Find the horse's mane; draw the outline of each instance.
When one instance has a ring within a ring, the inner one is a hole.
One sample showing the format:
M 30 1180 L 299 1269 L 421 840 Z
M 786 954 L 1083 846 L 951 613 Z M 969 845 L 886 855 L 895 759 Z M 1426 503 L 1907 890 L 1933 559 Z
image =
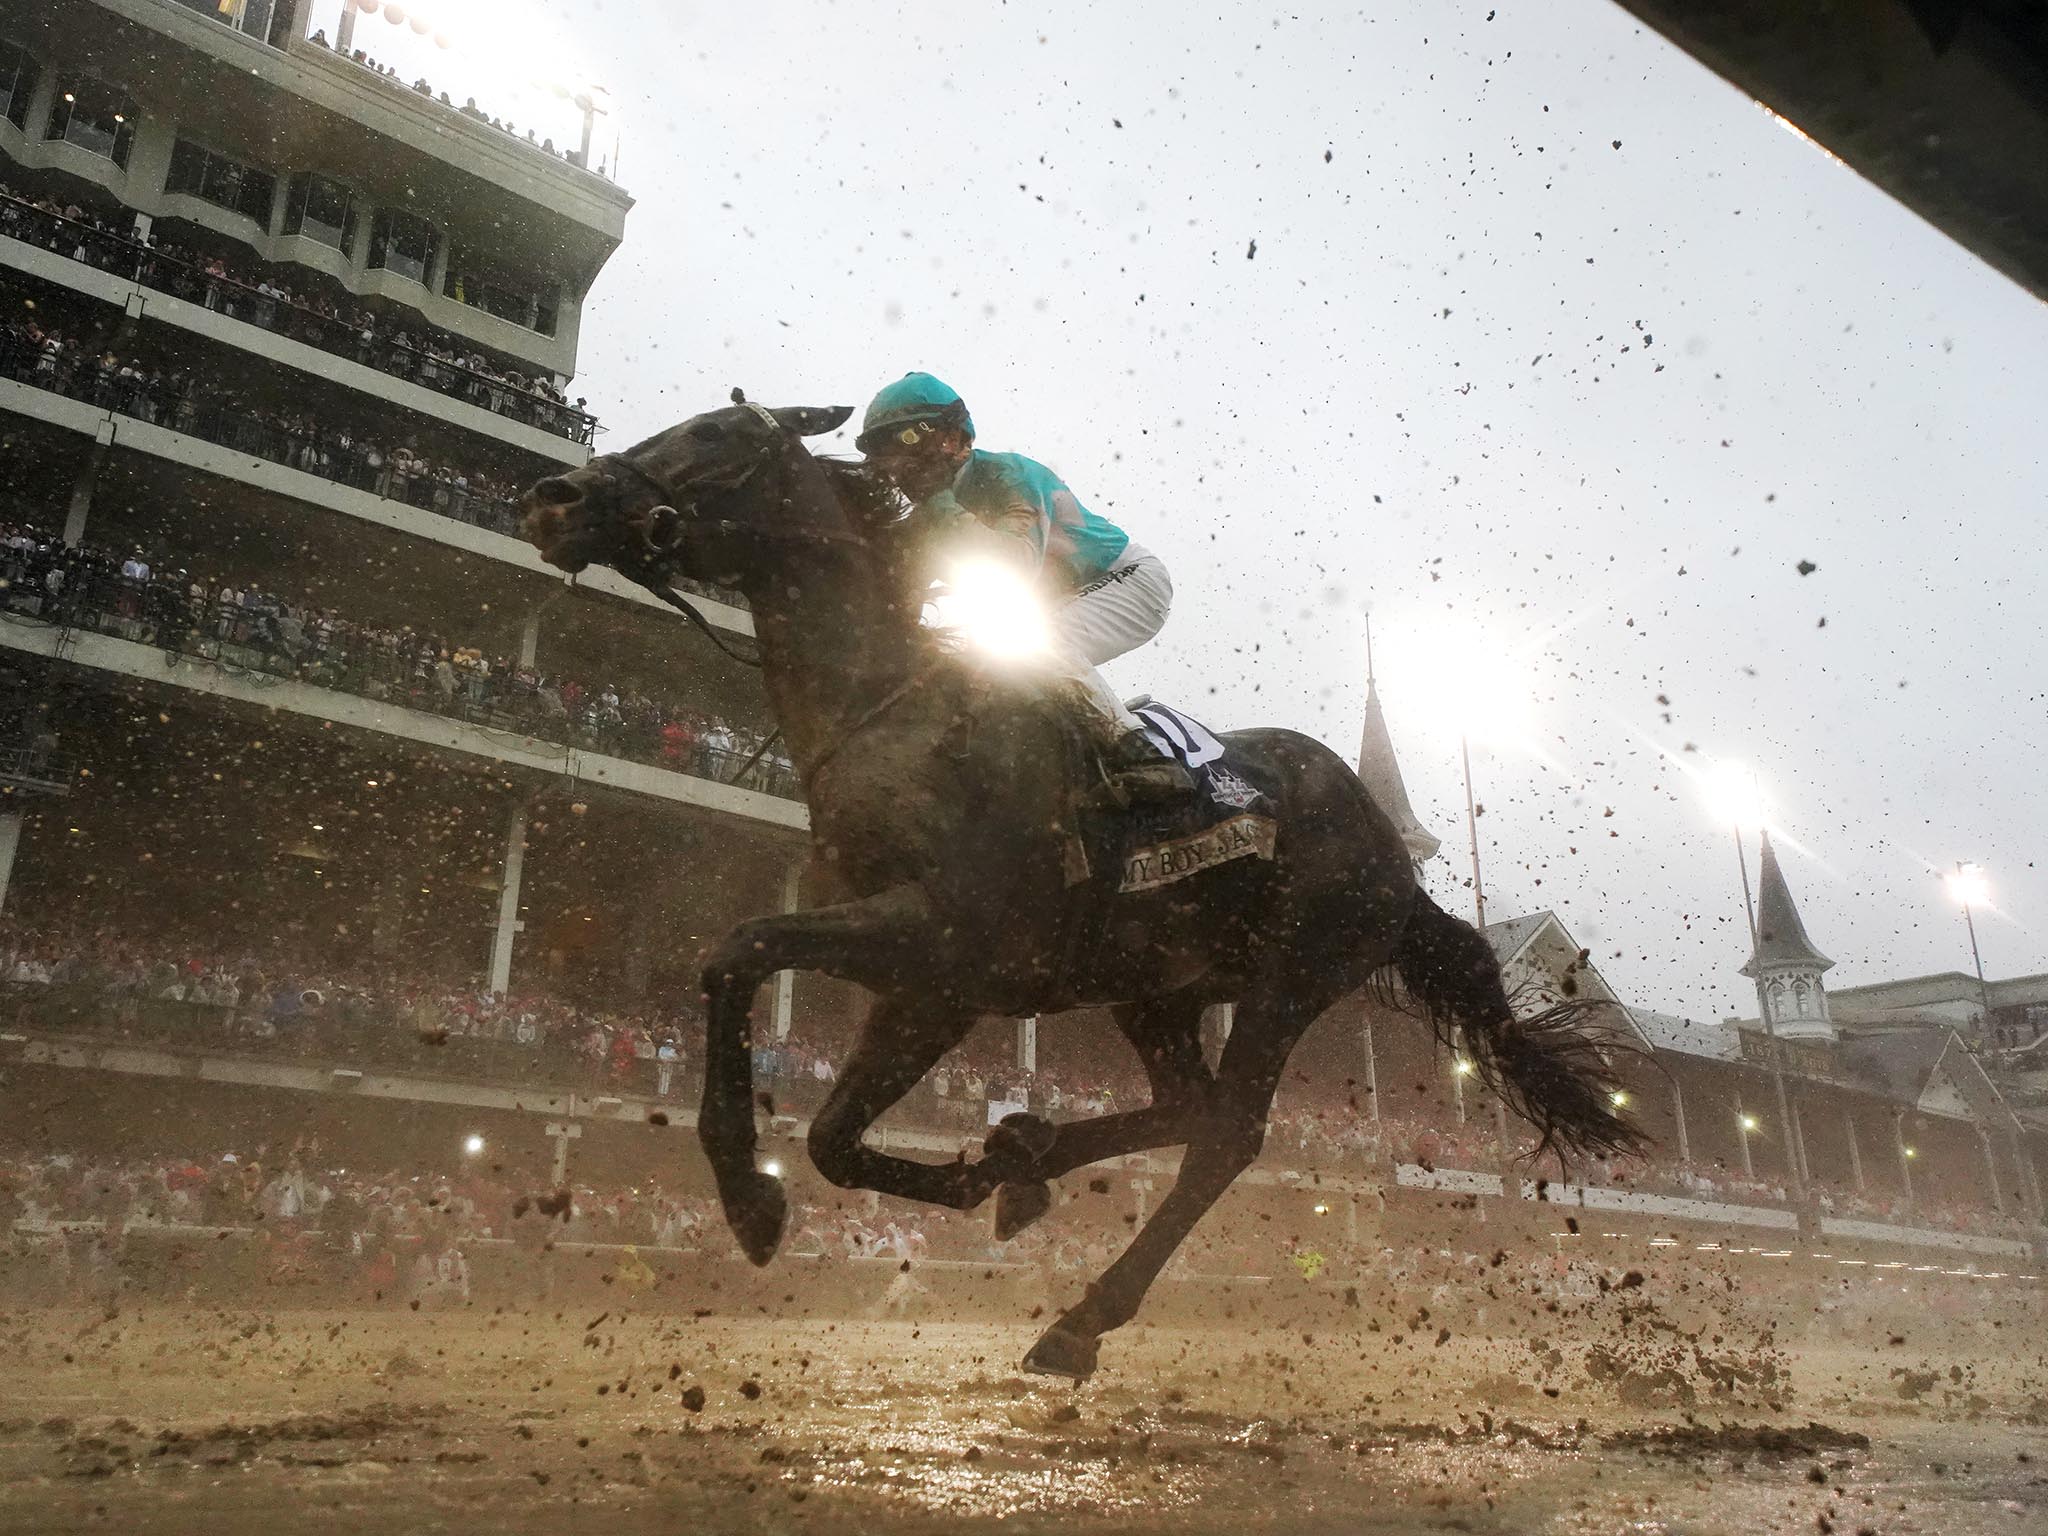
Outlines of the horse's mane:
M 824 474 L 856 534 L 870 544 L 881 544 L 908 519 L 910 503 L 895 486 L 860 461 L 815 455 L 814 459 Z

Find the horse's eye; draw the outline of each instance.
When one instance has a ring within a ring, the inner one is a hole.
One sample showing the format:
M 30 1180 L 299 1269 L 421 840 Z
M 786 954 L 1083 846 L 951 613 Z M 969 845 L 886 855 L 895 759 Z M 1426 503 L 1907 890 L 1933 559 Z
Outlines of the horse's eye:
M 720 441 L 725 434 L 722 427 L 714 422 L 704 421 L 694 424 L 690 429 L 690 436 L 697 441 L 712 443 Z

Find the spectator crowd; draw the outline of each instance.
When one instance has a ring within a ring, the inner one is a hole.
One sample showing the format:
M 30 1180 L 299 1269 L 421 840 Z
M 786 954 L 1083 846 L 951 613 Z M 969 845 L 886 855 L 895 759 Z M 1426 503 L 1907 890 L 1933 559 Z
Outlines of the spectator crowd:
M 537 991 L 493 993 L 472 979 L 432 977 L 372 960 L 347 963 L 273 946 L 267 953 L 159 937 L 153 943 L 103 930 L 71 932 L 0 923 L 0 980 L 15 1024 L 51 1023 L 221 1049 L 361 1052 L 378 1061 L 381 1043 L 422 1045 L 456 1068 L 466 1057 L 508 1073 L 551 1069 L 574 1081 L 679 1097 L 685 1089 L 687 1054 L 701 1037 L 701 1018 L 689 1003 L 665 1011 L 585 1009 Z M 448 1051 L 464 1045 L 505 1048 L 499 1053 Z
M 521 489 L 498 473 L 456 467 L 384 437 L 356 433 L 309 410 L 288 411 L 266 406 L 218 376 L 196 367 L 161 367 L 139 357 L 96 346 L 30 315 L 0 323 L 0 375 L 363 491 L 504 534 L 516 534 L 518 517 L 514 503 Z
M 457 108 L 446 91 L 437 91 L 425 77 L 416 77 L 409 88 L 412 92 L 450 108 L 473 120 L 486 124 L 536 149 L 576 166 L 589 168 L 581 149 L 558 150 L 551 137 L 539 136 L 531 126 L 522 135 L 516 124 L 482 111 L 473 95 Z M 362 48 L 353 48 L 345 52 L 328 41 L 324 28 L 315 31 L 308 40 L 312 45 L 332 49 L 337 54 L 402 88 L 404 79 L 396 68 L 381 63 Z M 598 174 L 605 174 L 605 167 L 600 163 Z
M 596 425 L 581 397 L 572 403 L 550 377 L 497 366 L 466 341 L 416 321 L 409 327 L 382 321 L 365 307 L 284 282 L 289 266 L 201 251 L 154 234 L 138 235 L 126 218 L 111 218 L 49 197 L 31 198 L 0 183 L 0 233 L 164 292 L 573 441 L 591 443 Z
M 437 1067 L 459 1070 L 466 1043 L 479 1075 L 531 1080 L 536 1069 L 566 1083 L 677 1101 L 695 1097 L 703 1020 L 693 1000 L 665 1010 L 613 1011 L 583 1008 L 532 991 L 495 995 L 474 980 L 434 982 L 392 966 L 222 952 L 206 946 L 123 942 L 104 932 L 67 934 L 0 923 L 0 1017 L 19 1029 L 58 1024 L 133 1037 L 157 1023 L 156 1039 L 256 1053 L 272 1050 L 377 1061 L 380 1041 L 413 1046 L 430 1041 Z M 1303 1086 L 1276 1107 L 1265 1149 L 1268 1165 L 1387 1177 L 1394 1165 L 1534 1177 L 1538 1171 L 1513 1163 L 1527 1145 L 1501 1139 L 1490 1122 L 1436 1123 L 1416 1116 L 1372 1116 L 1329 1089 Z M 942 1062 L 901 1105 L 898 1121 L 944 1134 L 976 1135 L 999 1116 L 1023 1108 L 1061 1121 L 1141 1107 L 1150 1094 L 1136 1066 L 1019 1068 L 985 1032 Z M 1660 1155 L 1653 1159 L 1600 1159 L 1572 1170 L 1573 1182 L 1724 1203 L 1787 1207 L 1788 1191 L 1780 1184 Z M 850 1041 L 801 1033 L 755 1042 L 756 1083 L 775 1109 L 799 1113 L 815 1108 L 836 1078 Z M 1877 1190 L 1858 1191 L 1816 1184 L 1815 1202 L 1824 1213 L 1991 1234 L 2011 1234 L 2015 1219 L 1984 1204 L 1946 1199 L 1924 1189 L 1910 1202 Z M 63 1018 L 45 1005 L 68 999 Z
M 372 625 L 247 584 L 240 586 L 182 569 L 170 569 L 138 548 L 123 551 L 86 544 L 67 546 L 30 525 L 0 523 L 0 608 L 307 683 L 643 761 L 679 772 L 786 796 L 796 795 L 793 767 L 779 746 L 763 752 L 764 734 L 641 692 L 552 674 L 433 631 Z
M 706 1263 L 745 1267 L 715 1198 L 647 1178 L 632 1187 L 577 1185 L 540 1194 L 521 1189 L 480 1155 L 455 1172 L 343 1167 L 313 1139 L 293 1144 L 121 1159 L 54 1150 L 0 1154 L 0 1269 L 18 1300 L 84 1298 L 112 1308 L 132 1289 L 352 1299 L 363 1305 L 435 1310 L 495 1299 L 560 1302 L 566 1253 L 585 1292 L 631 1303 L 666 1285 L 671 1306 L 717 1295 L 722 1282 Z M 1454 1220 L 1426 1237 L 1303 1218 L 1288 1196 L 1256 1192 L 1214 1214 L 1174 1256 L 1164 1277 L 1208 1289 L 1229 1281 L 1336 1286 L 1372 1317 L 1404 1317 L 1408 1331 L 1523 1329 L 1532 1316 L 1562 1327 L 1561 1303 L 1596 1304 L 1620 1282 L 1673 1307 L 1687 1290 L 1716 1298 L 1708 1316 L 1732 1320 L 1718 1275 L 1763 1317 L 1819 1337 L 1857 1338 L 1905 1301 L 1926 1322 L 1971 1322 L 1985 1301 L 1969 1284 L 1975 1265 L 1949 1270 L 1965 1283 L 1904 1286 L 1899 1276 L 1847 1289 L 1832 1265 L 1779 1268 L 1740 1253 L 1688 1250 L 1673 1264 L 1622 1270 L 1641 1251 L 1528 1240 Z M 894 1316 L 926 1314 L 934 1301 L 934 1266 L 960 1272 L 942 1304 L 956 1308 L 998 1276 L 1054 1299 L 1107 1265 L 1130 1237 L 1122 1200 L 1066 1202 L 1054 1217 L 1000 1242 L 984 1218 L 885 1198 L 796 1202 L 782 1251 L 786 1275 L 810 1263 L 831 1276 L 814 1303 Z

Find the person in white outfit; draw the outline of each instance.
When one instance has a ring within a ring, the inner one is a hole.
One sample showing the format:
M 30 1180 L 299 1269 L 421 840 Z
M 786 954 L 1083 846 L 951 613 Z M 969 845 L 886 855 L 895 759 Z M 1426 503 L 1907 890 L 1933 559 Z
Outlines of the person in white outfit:
M 1096 669 L 1157 636 L 1170 613 L 1174 586 L 1163 562 L 1110 521 L 1085 507 L 1052 469 L 1021 455 L 977 450 L 972 418 L 958 393 L 928 373 L 914 372 L 879 392 L 868 407 L 856 445 L 873 467 L 913 501 L 916 517 L 935 540 L 967 531 L 994 535 L 989 548 L 1035 576 L 1052 603 L 1053 661 L 1061 674 L 1082 685 L 1102 719 L 1108 765 L 1123 799 L 1135 803 L 1164 803 L 1192 794 L 1193 782 L 1180 762 L 1164 757 Z

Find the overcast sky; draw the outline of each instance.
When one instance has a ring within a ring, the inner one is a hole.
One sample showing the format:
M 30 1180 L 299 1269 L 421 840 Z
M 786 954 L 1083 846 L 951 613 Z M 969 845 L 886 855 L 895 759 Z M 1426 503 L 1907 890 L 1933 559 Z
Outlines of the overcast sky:
M 2000 911 L 1979 923 L 1993 977 L 2048 969 L 2043 595 L 2048 312 L 1604 0 L 1377 4 L 1339 19 L 1161 5 L 733 5 L 611 0 L 543 15 L 535 39 L 610 87 L 635 211 L 583 317 L 582 382 L 618 447 L 720 401 L 734 383 L 771 402 L 859 402 L 907 368 L 930 368 L 966 393 L 986 447 L 1032 454 L 1169 562 L 1179 595 L 1167 632 L 1110 673 L 1224 727 L 1287 724 L 1355 752 L 1369 608 L 1381 688 L 1417 813 L 1446 840 L 1429 884 L 1469 911 L 1457 746 L 1444 658 L 1472 654 L 1534 701 L 1538 742 L 1474 747 L 1490 917 L 1553 906 L 1625 997 L 1698 1017 L 1753 1010 L 1733 849 L 1678 765 L 1726 756 L 1757 766 L 1808 928 L 1844 985 L 1970 965 L 1965 928 L 1932 871 L 1960 856 L 1987 866 Z

